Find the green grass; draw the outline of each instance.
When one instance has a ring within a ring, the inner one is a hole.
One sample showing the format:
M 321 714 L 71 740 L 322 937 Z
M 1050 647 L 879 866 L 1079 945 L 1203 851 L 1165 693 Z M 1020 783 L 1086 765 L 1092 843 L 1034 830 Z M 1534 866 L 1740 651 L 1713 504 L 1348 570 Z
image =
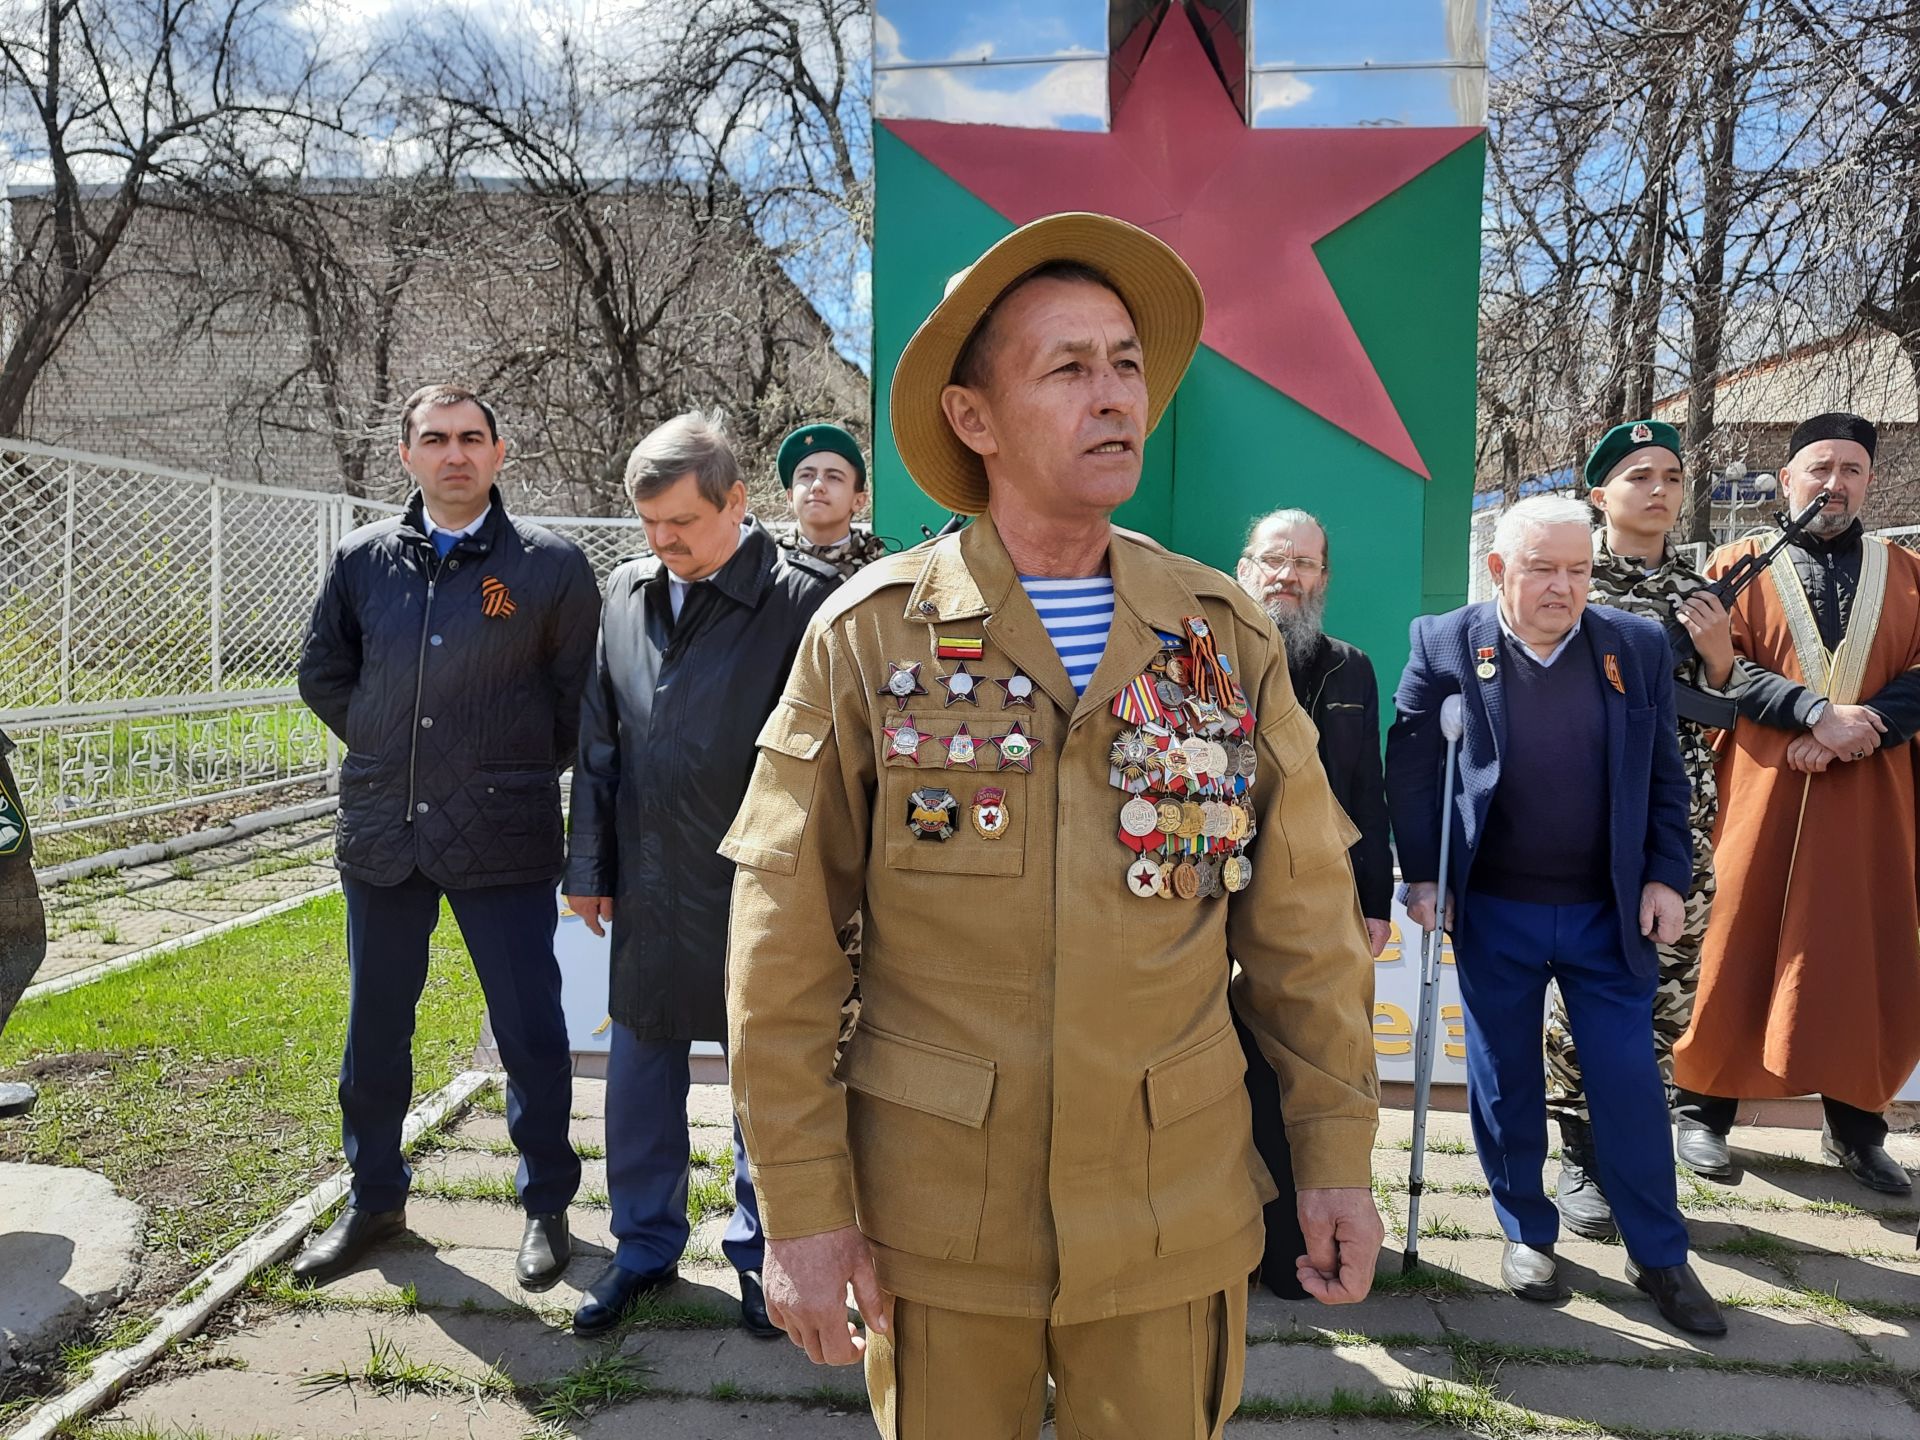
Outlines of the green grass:
M 652 1388 L 646 1377 L 649 1369 L 630 1357 L 610 1353 L 596 1358 L 532 1392 L 532 1407 L 535 1418 L 544 1424 L 563 1424 L 585 1420 L 606 1407 L 649 1394 Z
M 95 1360 L 106 1354 L 138 1344 L 157 1328 L 157 1321 L 147 1317 L 129 1316 L 121 1319 L 104 1333 L 88 1340 L 71 1343 L 62 1347 L 59 1359 L 60 1372 L 71 1380 L 84 1376 Z
M 0 1128 L 0 1159 L 96 1169 L 150 1212 L 147 1287 L 172 1289 L 340 1164 L 336 1087 L 347 999 L 343 901 L 337 894 L 81 987 L 20 1005 L 0 1042 L 0 1075 L 35 1079 L 42 1096 L 31 1118 Z M 469 1063 L 483 1000 L 456 927 L 444 922 L 436 935 L 414 1046 L 416 1095 L 439 1088 Z
M 1377 1272 L 1370 1292 L 1375 1295 L 1411 1295 L 1434 1299 L 1444 1299 L 1478 1294 L 1482 1288 L 1449 1267 L 1423 1260 L 1411 1274 L 1403 1274 L 1397 1270 Z
M 301 1377 L 299 1384 L 311 1393 L 362 1388 L 379 1397 L 415 1395 L 511 1398 L 515 1393 L 514 1382 L 495 1365 L 474 1373 L 460 1372 L 438 1363 L 414 1360 L 397 1341 L 370 1331 L 368 1335 L 369 1353 L 367 1359 L 355 1366 L 316 1371 Z

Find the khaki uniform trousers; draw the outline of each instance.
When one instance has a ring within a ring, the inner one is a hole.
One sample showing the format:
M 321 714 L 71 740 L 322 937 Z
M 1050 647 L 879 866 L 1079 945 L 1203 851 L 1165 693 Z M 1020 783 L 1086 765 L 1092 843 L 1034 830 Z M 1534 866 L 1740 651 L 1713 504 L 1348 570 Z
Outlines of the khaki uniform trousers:
M 946 1310 L 896 1297 L 892 1336 L 867 1332 L 866 1377 L 874 1415 L 883 1440 L 1035 1440 L 1046 1417 L 1048 1375 L 1054 1380 L 1054 1417 L 1057 1440 L 1218 1440 L 1239 1402 L 1245 1371 L 1247 1286 L 1242 1282 L 1225 1291 L 1177 1306 L 1076 1325 L 1052 1326 L 1045 1319 L 993 1316 Z

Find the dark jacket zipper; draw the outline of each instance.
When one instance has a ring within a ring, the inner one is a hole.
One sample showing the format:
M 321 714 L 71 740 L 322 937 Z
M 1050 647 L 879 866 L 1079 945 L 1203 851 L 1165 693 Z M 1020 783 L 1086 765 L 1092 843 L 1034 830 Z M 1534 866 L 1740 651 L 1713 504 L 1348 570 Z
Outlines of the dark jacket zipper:
M 416 670 L 416 688 L 410 738 L 408 803 L 405 817 L 408 825 L 414 822 L 417 802 L 415 773 L 420 725 L 420 712 L 424 688 L 424 669 L 427 658 L 428 642 L 431 625 L 431 612 L 436 590 L 439 561 L 437 555 L 428 560 L 428 584 L 422 621 Z

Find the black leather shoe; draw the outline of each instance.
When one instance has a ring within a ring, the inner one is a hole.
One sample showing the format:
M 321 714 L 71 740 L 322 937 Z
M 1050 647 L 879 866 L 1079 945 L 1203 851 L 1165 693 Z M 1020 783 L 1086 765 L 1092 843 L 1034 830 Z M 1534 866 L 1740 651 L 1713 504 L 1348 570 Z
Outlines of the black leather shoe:
M 576 1310 L 573 1319 L 573 1330 L 576 1335 L 589 1336 L 605 1332 L 617 1325 L 633 1302 L 641 1295 L 654 1292 L 673 1284 L 678 1277 L 677 1266 L 669 1266 L 659 1271 L 643 1273 L 625 1269 L 616 1263 L 610 1263 L 588 1289 L 587 1297 Z
M 351 1270 L 360 1259 L 380 1242 L 405 1231 L 405 1208 L 373 1213 L 349 1205 L 329 1229 L 309 1242 L 292 1264 L 291 1273 L 297 1279 L 323 1284 Z
M 545 1291 L 557 1283 L 571 1259 L 572 1252 L 567 1216 L 564 1212 L 549 1214 L 531 1214 L 527 1216 L 516 1264 L 517 1280 L 523 1289 L 533 1292 Z
M 1627 1278 L 1652 1298 L 1663 1317 L 1676 1328 L 1689 1333 L 1710 1336 L 1721 1336 L 1727 1333 L 1727 1325 L 1720 1308 L 1688 1264 L 1666 1267 L 1642 1268 L 1629 1259 L 1626 1268 Z
M 1563 1148 L 1563 1152 L 1556 1191 L 1556 1204 L 1565 1226 L 1574 1234 L 1597 1241 L 1609 1241 L 1617 1237 L 1617 1226 L 1597 1176 Z
M 1675 1146 L 1676 1157 L 1692 1172 L 1704 1179 L 1723 1181 L 1733 1178 L 1733 1164 L 1727 1138 L 1705 1127 L 1682 1121 L 1677 1128 Z
M 27 1115 L 34 1109 L 37 1099 L 37 1093 L 32 1085 L 21 1082 L 0 1083 L 0 1118 L 9 1118 Z
M 1909 1173 L 1880 1145 L 1848 1147 L 1835 1140 L 1830 1133 L 1823 1132 L 1822 1151 L 1828 1159 L 1842 1166 L 1862 1184 L 1878 1192 L 1896 1195 L 1908 1195 L 1912 1187 Z
M 784 1333 L 771 1322 L 766 1308 L 761 1276 L 758 1271 L 742 1271 L 740 1275 L 742 1328 L 757 1338 L 768 1339 L 779 1337 Z

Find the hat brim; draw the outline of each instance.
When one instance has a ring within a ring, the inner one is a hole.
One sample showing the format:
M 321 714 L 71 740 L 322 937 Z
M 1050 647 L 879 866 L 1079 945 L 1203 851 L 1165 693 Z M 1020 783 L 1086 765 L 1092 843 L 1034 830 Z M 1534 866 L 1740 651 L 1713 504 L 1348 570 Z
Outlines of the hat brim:
M 1112 281 L 1133 320 L 1142 351 L 1148 395 L 1146 433 L 1150 434 L 1167 408 L 1198 347 L 1205 316 L 1205 300 L 1195 275 L 1175 251 L 1150 233 L 1109 216 L 1075 212 L 1044 217 L 1006 235 L 964 272 L 904 348 L 894 372 L 889 403 L 894 442 L 913 480 L 936 503 L 959 514 L 978 515 L 987 509 L 988 483 L 982 460 L 954 434 L 939 403 L 963 347 L 984 315 L 1016 280 L 1039 266 L 1058 261 L 1078 262 L 1100 271 Z

